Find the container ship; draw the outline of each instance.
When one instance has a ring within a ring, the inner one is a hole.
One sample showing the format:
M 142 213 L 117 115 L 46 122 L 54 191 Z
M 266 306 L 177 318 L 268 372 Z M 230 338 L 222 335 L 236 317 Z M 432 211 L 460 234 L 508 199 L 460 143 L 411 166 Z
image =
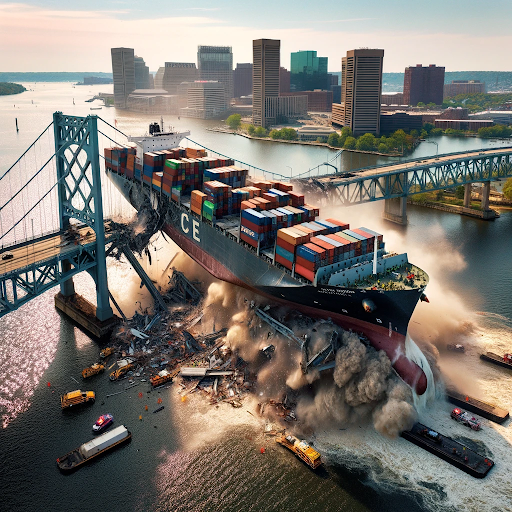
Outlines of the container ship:
M 424 290 L 428 282 L 428 276 L 423 270 L 408 262 L 407 255 L 386 251 L 382 235 L 366 227 L 351 228 L 348 223 L 332 218 L 322 219 L 318 208 L 308 204 L 302 194 L 294 192 L 291 184 L 249 175 L 248 169 L 236 165 L 232 159 L 208 156 L 205 150 L 176 147 L 189 132 L 165 132 L 155 122 L 150 128 L 150 136 L 131 138 L 131 144 L 105 149 L 105 163 L 107 175 L 127 200 L 138 210 L 149 205 L 165 217 L 163 230 L 187 254 L 216 278 L 245 288 L 278 302 L 286 304 L 310 316 L 330 319 L 345 329 L 363 333 L 376 350 L 385 350 L 399 376 L 420 395 L 427 389 L 427 376 L 416 363 L 407 358 L 405 342 L 409 320 L 419 300 L 425 300 Z

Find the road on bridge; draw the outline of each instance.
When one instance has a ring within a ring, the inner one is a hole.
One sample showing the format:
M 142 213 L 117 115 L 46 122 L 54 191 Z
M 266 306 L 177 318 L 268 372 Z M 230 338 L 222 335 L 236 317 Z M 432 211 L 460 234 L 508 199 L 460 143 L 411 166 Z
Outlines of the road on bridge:
M 421 160 L 417 160 L 397 163 L 366 169 L 359 171 L 358 170 L 348 171 L 351 175 L 346 177 L 333 175 L 326 175 L 315 178 L 315 180 L 322 183 L 337 184 L 353 179 L 354 177 L 361 178 L 379 175 L 392 174 L 398 171 L 403 171 L 417 167 L 424 167 L 441 163 L 445 163 L 451 160 L 455 161 L 468 158 L 483 156 L 487 154 L 492 155 L 511 152 L 511 147 L 501 148 L 466 152 L 457 155 L 442 155 Z M 309 178 L 302 178 L 306 180 Z
M 59 254 L 63 254 L 76 252 L 77 245 L 87 245 L 96 241 L 95 231 L 90 226 L 85 226 L 74 231 L 79 234 L 79 238 L 72 239 L 67 232 L 62 233 L 60 232 L 50 237 L 40 240 L 35 239 L 34 243 L 25 243 L 24 245 L 5 248 L 1 253 L 0 258 L 8 251 L 13 254 L 13 258 L 5 260 L 0 259 L 0 276 L 48 259 Z

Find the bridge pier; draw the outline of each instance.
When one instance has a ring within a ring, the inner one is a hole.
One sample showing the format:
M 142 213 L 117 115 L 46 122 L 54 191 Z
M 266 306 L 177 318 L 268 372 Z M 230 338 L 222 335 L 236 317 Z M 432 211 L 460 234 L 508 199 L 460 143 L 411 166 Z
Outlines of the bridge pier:
M 406 210 L 407 198 L 405 195 L 404 197 L 396 198 L 385 199 L 384 202 L 385 203 L 384 207 L 383 218 L 391 222 L 402 225 L 407 225 L 407 214 Z
M 472 187 L 471 183 L 468 183 L 464 185 L 464 207 L 468 208 L 470 207 L 471 197 Z
M 490 185 L 491 185 L 489 181 L 483 183 L 482 192 L 481 207 L 483 211 L 485 211 L 489 210 Z

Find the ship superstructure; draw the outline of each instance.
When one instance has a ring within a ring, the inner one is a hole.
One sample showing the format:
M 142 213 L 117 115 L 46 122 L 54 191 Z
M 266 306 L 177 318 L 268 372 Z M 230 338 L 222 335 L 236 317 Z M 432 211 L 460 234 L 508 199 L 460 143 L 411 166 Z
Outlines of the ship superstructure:
M 401 378 L 422 395 L 427 385 L 425 373 L 418 365 L 407 358 L 405 352 L 405 338 L 410 317 L 428 282 L 426 273 L 408 261 L 407 255 L 386 251 L 382 235 L 365 226 L 354 228 L 339 220 L 322 218 L 318 208 L 307 204 L 303 195 L 292 190 L 291 184 L 250 177 L 246 168 L 236 166 L 232 159 L 207 156 L 204 150 L 174 147 L 146 152 L 139 159 L 138 148 L 112 148 L 105 150 L 106 167 L 110 177 L 122 193 L 137 210 L 144 204 L 156 205 L 165 216 L 164 230 L 179 247 L 216 278 L 244 287 L 279 302 L 286 303 L 311 316 L 331 319 L 344 328 L 363 333 L 377 350 L 384 350 Z M 140 147 L 144 147 L 145 141 L 139 141 Z

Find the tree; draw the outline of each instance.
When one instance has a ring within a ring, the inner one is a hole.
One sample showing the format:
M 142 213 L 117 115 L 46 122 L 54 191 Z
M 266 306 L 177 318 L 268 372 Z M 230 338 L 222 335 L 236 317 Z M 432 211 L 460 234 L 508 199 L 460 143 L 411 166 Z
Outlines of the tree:
M 241 115 L 239 114 L 232 114 L 227 118 L 226 123 L 232 130 L 236 130 L 240 127 L 241 123 Z
M 422 139 L 426 139 L 424 138 L 428 137 L 428 132 L 424 129 L 422 129 L 420 134 L 420 138 Z
M 506 198 L 510 200 L 512 200 L 512 178 L 509 178 L 506 182 L 503 188 L 503 193 Z
M 381 153 L 387 153 L 389 150 L 387 144 L 384 143 L 380 143 L 378 146 L 378 152 Z
M 335 132 L 330 134 L 327 140 L 327 142 L 330 146 L 334 147 L 338 147 L 339 141 L 339 137 L 337 133 Z
M 296 140 L 297 138 L 297 133 L 295 129 L 291 128 L 283 128 L 280 130 L 281 134 L 281 138 L 284 140 Z
M 430 102 L 427 104 L 427 108 L 430 109 L 432 109 L 436 107 L 436 104 L 434 102 Z
M 431 131 L 435 126 L 434 124 L 428 122 L 423 125 L 423 129 L 429 134 Z
M 252 136 L 253 134 L 254 136 L 255 130 L 255 126 L 253 124 L 249 124 L 249 125 L 247 129 L 248 134 Z
M 321 143 L 325 143 L 326 141 L 325 137 L 323 137 L 319 136 L 318 138 L 317 136 L 316 142 Z
M 349 137 L 353 135 L 351 130 L 350 127 L 343 127 L 341 131 L 341 136 L 345 138 Z
M 346 138 L 346 139 L 343 146 L 346 149 L 355 149 L 356 145 L 356 140 L 354 137 L 350 136 Z
M 254 135 L 257 137 L 266 137 L 267 135 L 267 130 L 263 127 L 259 126 L 255 128 Z
M 412 138 L 417 138 L 418 136 L 418 131 L 416 129 L 412 129 L 411 131 L 410 129 L 410 136 L 414 137 Z
M 425 107 L 425 103 L 423 102 L 418 102 L 417 104 L 417 108 L 418 107 L 422 108 Z
M 275 140 L 281 138 L 280 135 L 280 131 L 276 129 L 272 129 L 269 133 L 269 137 Z
M 461 185 L 455 188 L 455 197 L 458 199 L 464 199 L 465 191 L 464 187 L 465 186 Z
M 375 138 L 373 134 L 367 133 L 365 134 L 360 136 L 357 140 L 356 147 L 358 150 L 365 151 L 373 151 L 375 148 Z

